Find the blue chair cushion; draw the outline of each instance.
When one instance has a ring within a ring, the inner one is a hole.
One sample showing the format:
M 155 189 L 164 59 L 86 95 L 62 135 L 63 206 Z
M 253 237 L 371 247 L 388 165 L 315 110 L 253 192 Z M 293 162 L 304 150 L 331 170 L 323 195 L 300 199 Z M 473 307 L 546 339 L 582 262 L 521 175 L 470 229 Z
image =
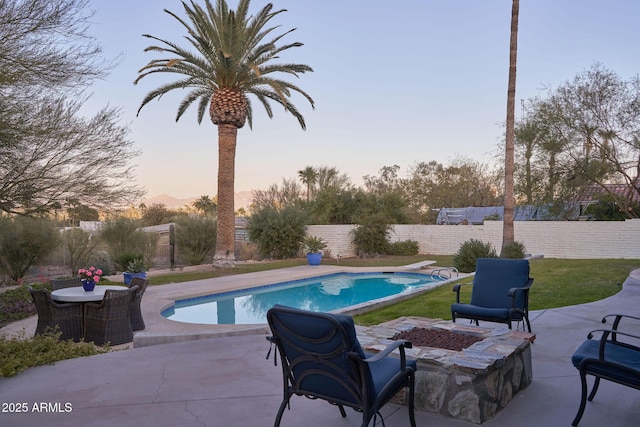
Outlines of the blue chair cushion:
M 296 312 L 279 312 L 278 316 L 285 320 L 288 326 L 292 328 L 293 332 L 300 335 L 315 338 L 320 338 L 325 336 L 334 328 L 333 324 L 319 317 L 308 315 L 309 312 L 300 311 Z M 351 351 L 358 353 L 362 357 L 364 357 L 364 353 L 357 339 L 353 319 L 349 316 L 340 314 L 318 313 L 319 316 L 326 316 L 334 318 L 344 329 L 347 335 L 348 342 L 352 345 Z M 333 351 L 341 337 L 337 336 L 334 340 L 324 342 L 324 344 L 315 347 L 315 351 L 320 352 L 329 352 Z M 290 309 L 290 307 L 275 304 L 274 309 Z
M 345 330 L 347 334 L 349 342 L 352 344 L 352 351 L 356 352 L 361 357 L 366 357 L 364 352 L 357 338 L 356 332 L 353 320 L 353 318 L 349 316 L 340 314 L 330 314 L 330 316 L 334 317 L 342 326 Z
M 326 396 L 332 396 L 351 402 L 357 402 L 357 390 L 339 383 L 333 376 L 351 372 L 351 365 L 344 351 L 335 352 L 346 344 L 350 347 L 345 351 L 352 351 L 364 358 L 365 354 L 356 338 L 355 326 L 351 317 L 339 314 L 319 313 L 297 310 L 282 306 L 277 304 L 274 308 L 277 313 L 277 317 L 289 328 L 291 333 L 281 332 L 287 335 L 287 341 L 280 342 L 290 361 L 294 375 L 301 382 L 300 387 L 306 390 Z M 309 355 L 313 354 L 327 355 L 335 353 L 332 358 L 324 358 L 322 363 Z M 336 334 L 336 321 L 342 326 L 346 335 Z M 277 311 L 279 308 L 286 311 Z
M 587 372 L 597 376 L 613 377 L 635 387 L 640 387 L 640 354 L 637 349 L 633 349 L 608 341 L 606 342 L 604 356 L 605 361 L 615 364 L 600 363 L 594 361 L 588 365 Z M 585 340 L 574 353 L 571 358 L 572 364 L 579 369 L 581 362 L 586 359 L 599 359 L 599 340 Z M 615 365 L 620 365 L 627 368 L 635 370 L 637 373 L 634 375 L 623 369 L 617 369 Z
M 387 356 L 379 361 L 370 364 L 370 370 L 375 392 L 375 396 L 379 394 L 387 383 L 396 375 L 400 372 L 401 362 L 399 357 L 395 357 Z M 417 370 L 417 364 L 415 360 L 406 359 L 406 365 L 414 369 L 414 371 Z M 407 377 L 403 377 L 400 382 L 404 382 Z M 367 354 L 367 358 L 373 355 Z
M 379 394 L 387 383 L 396 375 L 400 372 L 401 366 L 401 361 L 399 357 L 387 356 L 380 360 L 369 364 L 369 369 L 375 392 L 375 396 Z M 357 339 L 356 333 L 352 317 L 346 315 L 332 314 L 346 330 L 350 340 L 354 345 L 353 351 L 357 352 L 361 358 L 366 358 L 371 357 L 375 354 L 365 353 L 362 349 Z M 416 360 L 406 359 L 406 366 L 413 368 L 414 371 L 418 369 Z M 400 381 L 404 382 L 407 377 L 403 377 Z
M 462 303 L 454 303 L 451 307 L 452 311 L 458 314 L 463 314 L 470 317 L 486 318 L 508 320 L 509 318 L 509 308 L 488 308 Z M 512 316 L 513 320 L 519 320 L 516 313 Z
M 525 286 L 529 278 L 530 269 L 528 260 L 522 260 L 495 258 L 479 258 L 476 262 L 476 271 L 473 283 L 472 294 L 470 304 L 473 305 L 488 308 L 510 308 L 512 305 L 512 300 L 508 293 L 509 289 Z M 521 292 L 516 298 L 516 307 L 520 308 L 524 308 L 524 296 Z

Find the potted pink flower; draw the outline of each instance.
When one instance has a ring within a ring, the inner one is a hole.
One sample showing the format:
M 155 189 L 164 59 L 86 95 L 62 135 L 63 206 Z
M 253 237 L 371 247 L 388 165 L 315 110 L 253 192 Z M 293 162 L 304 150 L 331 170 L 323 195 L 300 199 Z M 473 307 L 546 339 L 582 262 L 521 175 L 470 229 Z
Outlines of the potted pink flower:
M 78 269 L 78 275 L 81 279 L 83 287 L 85 291 L 91 291 L 94 289 L 95 285 L 100 280 L 100 276 L 104 273 L 101 269 L 92 266 L 87 269 Z

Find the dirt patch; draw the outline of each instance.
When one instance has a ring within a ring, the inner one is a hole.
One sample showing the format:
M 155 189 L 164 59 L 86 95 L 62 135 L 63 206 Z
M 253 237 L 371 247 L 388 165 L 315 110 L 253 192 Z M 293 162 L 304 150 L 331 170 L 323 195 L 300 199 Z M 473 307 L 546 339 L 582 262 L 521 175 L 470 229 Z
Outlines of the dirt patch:
M 405 339 L 410 341 L 415 346 L 421 347 L 425 346 L 437 348 L 441 348 L 456 351 L 460 351 L 470 346 L 475 343 L 483 340 L 483 338 L 460 333 L 453 332 L 445 330 L 418 328 L 396 334 L 392 339 Z

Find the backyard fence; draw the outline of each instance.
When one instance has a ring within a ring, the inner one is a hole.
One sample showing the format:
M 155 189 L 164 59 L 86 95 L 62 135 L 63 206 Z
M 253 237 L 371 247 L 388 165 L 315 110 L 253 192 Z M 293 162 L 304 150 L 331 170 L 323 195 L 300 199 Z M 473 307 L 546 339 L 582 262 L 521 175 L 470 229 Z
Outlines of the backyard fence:
M 603 259 L 607 258 L 630 259 L 640 259 L 640 218 L 623 221 L 518 221 L 514 223 L 515 240 L 524 244 L 527 253 L 552 258 L 579 259 Z M 499 251 L 502 244 L 503 221 L 485 221 L 483 225 L 393 225 L 389 236 L 391 241 L 413 240 L 418 242 L 420 254 L 447 255 L 455 253 L 463 242 L 474 239 L 490 243 Z M 357 255 L 351 244 L 351 231 L 357 226 L 353 225 L 310 225 L 307 230 L 308 234 L 320 237 L 328 243 L 327 249 L 332 258 L 352 257 Z

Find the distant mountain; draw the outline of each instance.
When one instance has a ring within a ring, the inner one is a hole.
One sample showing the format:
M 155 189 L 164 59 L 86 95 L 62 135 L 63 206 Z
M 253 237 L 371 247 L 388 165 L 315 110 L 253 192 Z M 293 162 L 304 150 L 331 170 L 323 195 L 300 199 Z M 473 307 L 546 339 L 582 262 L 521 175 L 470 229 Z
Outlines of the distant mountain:
M 140 201 L 148 206 L 152 204 L 164 204 L 167 208 L 174 209 L 184 207 L 185 205 L 192 206 L 192 203 L 197 199 L 196 197 L 186 198 L 177 198 L 166 194 L 163 194 L 143 199 Z M 251 192 L 249 191 L 236 192 L 234 198 L 236 210 L 242 207 L 247 211 L 251 203 Z
M 192 202 L 196 200 L 196 198 L 178 198 L 164 194 L 160 195 L 144 199 L 143 198 L 141 202 L 148 206 L 155 204 L 163 204 L 168 208 L 173 209 L 183 207 L 187 205 L 191 206 Z

